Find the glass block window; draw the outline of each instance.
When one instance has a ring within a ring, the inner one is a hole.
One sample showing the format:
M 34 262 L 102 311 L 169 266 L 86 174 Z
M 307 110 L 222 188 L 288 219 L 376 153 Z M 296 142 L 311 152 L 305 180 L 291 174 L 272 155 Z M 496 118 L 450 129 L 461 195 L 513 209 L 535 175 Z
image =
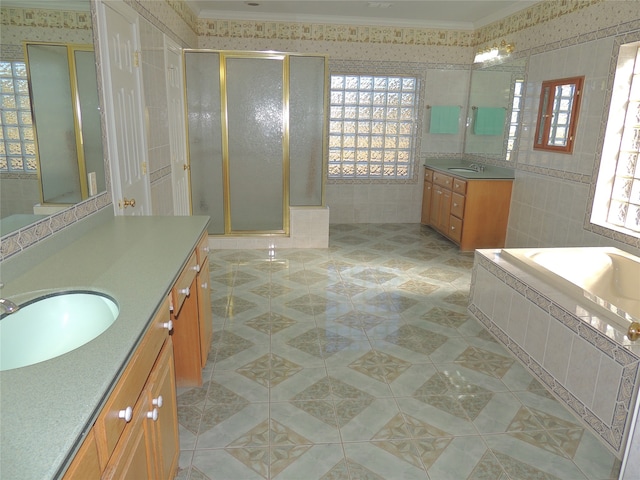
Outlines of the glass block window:
M 328 175 L 329 179 L 359 179 L 404 180 L 412 177 L 414 151 L 416 142 L 418 98 L 418 79 L 413 77 L 366 75 L 343 75 L 331 74 Z
M 624 121 L 622 127 L 616 168 L 612 188 L 607 221 L 611 224 L 636 232 L 640 232 L 640 96 L 640 48 L 637 48 L 634 65 L 628 92 L 628 99 Z
M 0 61 L 0 94 L 2 107 L 0 111 L 0 171 L 4 172 L 37 173 L 36 153 L 29 94 L 26 64 L 21 62 Z
M 509 122 L 509 132 L 507 142 L 507 148 L 506 159 L 507 161 L 511 160 L 512 153 L 514 149 L 518 133 L 518 126 L 521 122 L 523 103 L 523 96 L 524 80 L 516 80 L 514 84 L 513 102 L 512 103 L 511 116 Z

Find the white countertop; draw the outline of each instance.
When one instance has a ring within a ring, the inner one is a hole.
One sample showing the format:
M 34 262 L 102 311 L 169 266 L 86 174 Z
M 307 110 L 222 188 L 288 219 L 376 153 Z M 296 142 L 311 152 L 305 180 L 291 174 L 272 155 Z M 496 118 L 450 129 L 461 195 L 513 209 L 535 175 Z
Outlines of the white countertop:
M 79 348 L 56 358 L 30 366 L 0 372 L 0 477 L 10 479 L 56 479 L 65 469 L 88 431 L 159 306 L 206 228 L 209 218 L 204 216 L 178 217 L 116 217 L 103 212 L 92 216 L 0 264 L 0 279 L 4 284 L 0 296 L 19 304 L 49 292 L 82 289 L 106 293 L 117 301 L 120 311 L 115 323 L 98 337 Z

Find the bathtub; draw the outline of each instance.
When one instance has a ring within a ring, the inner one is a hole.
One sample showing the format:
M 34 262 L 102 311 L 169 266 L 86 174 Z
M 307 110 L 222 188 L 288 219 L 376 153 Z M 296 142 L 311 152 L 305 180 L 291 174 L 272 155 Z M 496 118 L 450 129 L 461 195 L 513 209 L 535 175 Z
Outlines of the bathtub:
M 578 303 L 596 311 L 622 329 L 626 330 L 631 322 L 640 322 L 640 258 L 613 247 L 582 247 L 578 248 L 542 248 L 502 249 L 500 257 L 520 268 L 524 271 L 540 278 L 546 283 L 572 298 Z

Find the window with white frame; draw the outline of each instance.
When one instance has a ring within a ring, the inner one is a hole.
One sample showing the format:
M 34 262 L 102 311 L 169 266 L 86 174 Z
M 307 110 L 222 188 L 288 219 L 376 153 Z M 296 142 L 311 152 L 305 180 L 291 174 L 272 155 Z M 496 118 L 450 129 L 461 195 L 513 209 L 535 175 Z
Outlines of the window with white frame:
M 14 61 L 0 61 L 0 103 L 2 107 L 0 117 L 0 172 L 27 173 L 37 173 L 36 153 L 29 94 L 26 66 L 24 62 Z
M 330 114 L 328 175 L 329 179 L 360 179 L 403 180 L 410 179 L 413 174 L 414 149 L 416 144 L 418 99 L 418 77 L 374 75 L 350 75 L 332 74 L 330 85 Z
M 602 155 L 591 219 L 593 223 L 628 234 L 635 237 L 640 237 L 640 41 L 632 44 L 622 45 L 620 49 Z

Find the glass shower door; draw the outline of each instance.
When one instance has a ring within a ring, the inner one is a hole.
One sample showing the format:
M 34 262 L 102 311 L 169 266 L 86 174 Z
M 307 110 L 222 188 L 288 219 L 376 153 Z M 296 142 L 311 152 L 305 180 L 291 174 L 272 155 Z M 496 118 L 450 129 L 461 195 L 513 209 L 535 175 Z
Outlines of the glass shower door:
M 226 110 L 226 125 L 223 121 L 223 131 L 226 127 L 226 144 L 223 148 L 227 162 L 227 170 L 230 233 L 287 233 L 288 191 L 288 150 L 288 131 L 285 119 L 287 108 L 285 101 L 285 58 L 281 55 L 264 55 L 253 57 L 225 55 L 224 67 L 225 91 L 223 110 Z

